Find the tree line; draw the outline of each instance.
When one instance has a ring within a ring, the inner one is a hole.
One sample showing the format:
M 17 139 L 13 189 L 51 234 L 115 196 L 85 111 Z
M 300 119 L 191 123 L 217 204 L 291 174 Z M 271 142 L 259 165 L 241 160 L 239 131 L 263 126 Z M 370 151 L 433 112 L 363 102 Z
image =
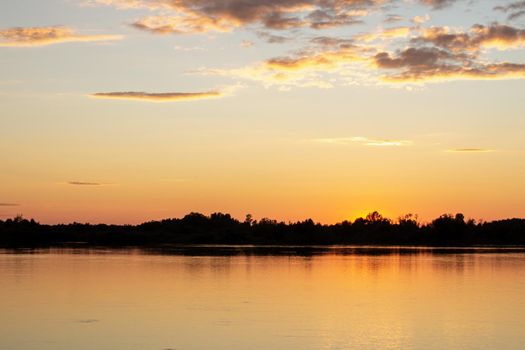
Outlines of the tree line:
M 508 219 L 489 222 L 466 220 L 463 214 L 445 214 L 425 224 L 420 223 L 414 215 L 409 214 L 394 220 L 386 218 L 377 212 L 372 212 L 365 217 L 333 224 L 319 224 L 310 219 L 302 221 L 285 223 L 270 219 L 253 220 L 252 215 L 247 215 L 244 221 L 237 220 L 229 214 L 215 213 L 208 216 L 200 213 L 191 213 L 181 218 L 174 218 L 157 221 L 151 221 L 136 225 L 116 225 L 77 223 L 49 225 L 26 219 L 20 216 L 0 222 L 0 247 L 42 247 L 75 245 L 119 247 L 134 246 L 159 246 L 173 244 L 212 244 L 297 245 L 410 245 L 435 246 L 462 246 L 491 245 L 496 246 L 525 245 L 525 219 Z

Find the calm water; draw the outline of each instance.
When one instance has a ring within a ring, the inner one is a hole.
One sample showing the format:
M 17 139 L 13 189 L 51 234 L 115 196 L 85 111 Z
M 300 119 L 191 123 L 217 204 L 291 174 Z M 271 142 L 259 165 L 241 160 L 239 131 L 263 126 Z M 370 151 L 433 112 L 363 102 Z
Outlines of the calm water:
M 135 349 L 139 350 L 186 349 L 224 350 L 243 349 L 317 349 L 525 349 L 525 253 L 513 251 L 469 252 L 457 250 L 446 253 L 430 250 L 391 251 L 367 249 L 315 251 L 295 250 L 303 256 L 293 256 L 294 251 L 219 251 L 216 256 L 204 249 L 175 252 L 171 255 L 133 251 L 71 251 L 64 250 L 36 251 L 31 254 L 0 251 L 0 349 L 51 350 Z

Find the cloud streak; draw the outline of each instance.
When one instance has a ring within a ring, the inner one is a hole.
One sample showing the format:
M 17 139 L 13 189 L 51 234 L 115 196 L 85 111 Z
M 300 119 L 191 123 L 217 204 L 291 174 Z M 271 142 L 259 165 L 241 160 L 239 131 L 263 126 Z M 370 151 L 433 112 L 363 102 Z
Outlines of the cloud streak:
M 219 98 L 225 96 L 224 92 L 216 91 L 207 91 L 205 92 L 173 92 L 159 93 L 137 92 L 103 92 L 95 93 L 89 96 L 95 98 L 125 100 L 131 100 L 155 102 L 174 102 L 215 98 Z
M 481 148 L 455 148 L 457 149 L 453 149 L 447 150 L 447 152 L 458 153 L 485 153 L 494 152 L 494 150 Z
M 70 42 L 95 42 L 121 40 L 123 37 L 119 35 L 86 35 L 78 34 L 71 28 L 59 26 L 54 26 L 50 27 L 18 27 L 3 29 L 0 30 L 0 47 L 29 47 L 42 46 Z
M 7 203 L 3 202 L 5 203 L 0 203 L 0 207 L 13 207 L 20 206 L 20 204 L 16 203 Z
M 365 137 L 343 137 L 339 138 L 319 138 L 311 140 L 316 143 L 340 145 L 360 144 L 358 145 L 377 147 L 394 147 L 409 146 L 413 144 L 413 141 L 407 140 L 376 139 L 369 138 Z
M 92 182 L 78 181 L 70 181 L 66 184 L 77 186 L 100 186 L 104 185 L 104 184 L 96 182 Z

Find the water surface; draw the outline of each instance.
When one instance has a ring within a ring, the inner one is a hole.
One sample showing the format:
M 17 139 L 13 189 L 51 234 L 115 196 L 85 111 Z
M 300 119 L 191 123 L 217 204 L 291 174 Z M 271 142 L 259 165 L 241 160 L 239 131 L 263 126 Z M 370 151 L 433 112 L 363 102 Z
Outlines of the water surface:
M 521 250 L 403 249 L 348 248 L 340 249 L 273 248 L 267 249 L 236 247 L 218 249 L 197 247 L 193 249 L 172 249 L 168 251 L 110 250 L 74 250 L 0 251 L 0 350 L 154 349 L 202 350 L 273 349 L 523 349 L 525 344 L 525 254 Z

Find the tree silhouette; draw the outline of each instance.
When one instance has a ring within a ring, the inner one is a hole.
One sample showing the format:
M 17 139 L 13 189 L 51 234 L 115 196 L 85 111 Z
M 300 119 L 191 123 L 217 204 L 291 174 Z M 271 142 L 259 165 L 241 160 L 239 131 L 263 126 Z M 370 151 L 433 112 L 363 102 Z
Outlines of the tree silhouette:
M 409 214 L 400 217 L 394 222 L 375 211 L 352 222 L 347 220 L 333 225 L 323 225 L 308 219 L 302 221 L 286 223 L 267 218 L 263 218 L 256 222 L 249 213 L 242 222 L 234 218 L 229 214 L 215 213 L 208 216 L 200 213 L 193 212 L 181 218 L 172 218 L 159 221 L 150 221 L 136 226 L 126 225 L 96 225 L 75 223 L 54 225 L 45 225 L 26 219 L 21 215 L 0 222 L 0 247 L 36 247 L 74 245 L 93 246 L 163 246 L 173 244 L 226 244 L 330 245 L 338 244 L 399 245 L 471 246 L 476 245 L 525 245 L 525 219 L 512 219 L 489 222 L 466 220 L 463 214 L 444 214 L 427 224 L 418 223 L 417 215 Z

